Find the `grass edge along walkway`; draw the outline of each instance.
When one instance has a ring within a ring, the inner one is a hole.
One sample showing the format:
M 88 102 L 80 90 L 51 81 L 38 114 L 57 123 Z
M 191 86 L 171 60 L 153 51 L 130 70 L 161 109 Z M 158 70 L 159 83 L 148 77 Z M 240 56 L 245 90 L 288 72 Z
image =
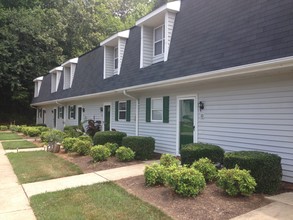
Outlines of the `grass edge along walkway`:
M 14 133 L 8 132 L 0 132 L 0 141 L 10 140 L 14 140 L 23 139 L 22 137 Z
M 37 218 L 42 220 L 51 219 L 127 219 L 138 219 L 142 220 L 147 219 L 157 219 L 168 220 L 172 219 L 160 210 L 151 205 L 128 193 L 124 189 L 112 182 L 105 183 L 100 183 L 88 186 L 83 186 L 55 192 L 45 193 L 33 196 L 30 199 L 31 205 Z
M 2 147 L 3 145 L 4 150 L 13 150 L 18 148 L 19 149 L 36 148 L 38 147 L 33 143 L 29 141 L 25 140 L 18 140 L 16 141 L 2 142 Z
M 34 182 L 52 179 L 69 176 L 81 174 L 84 172 L 80 169 L 77 165 L 63 159 L 49 152 L 43 151 L 34 151 L 30 152 L 8 153 L 7 152 L 7 156 L 13 168 L 14 172 L 18 178 L 18 180 L 21 184 Z

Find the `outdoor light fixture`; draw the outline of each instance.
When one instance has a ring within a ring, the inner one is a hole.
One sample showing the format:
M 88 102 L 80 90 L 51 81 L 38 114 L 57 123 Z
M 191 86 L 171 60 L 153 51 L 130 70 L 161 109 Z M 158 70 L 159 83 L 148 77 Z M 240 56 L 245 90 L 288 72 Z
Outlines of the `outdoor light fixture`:
M 204 108 L 204 104 L 201 100 L 198 104 L 198 106 L 201 112 Z
M 100 111 L 103 112 L 103 107 L 100 107 Z

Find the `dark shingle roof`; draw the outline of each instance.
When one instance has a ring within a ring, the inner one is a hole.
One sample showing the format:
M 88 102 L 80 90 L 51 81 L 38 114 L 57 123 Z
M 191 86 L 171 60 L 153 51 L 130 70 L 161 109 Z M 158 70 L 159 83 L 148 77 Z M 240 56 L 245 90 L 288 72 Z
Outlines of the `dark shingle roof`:
M 57 93 L 50 94 L 50 74 L 44 77 L 39 96 L 32 101 L 34 103 L 100 92 L 169 79 L 216 70 L 289 56 L 293 56 L 293 0 L 276 1 L 234 0 L 182 0 L 181 9 L 176 18 L 169 53 L 168 61 L 159 63 L 140 69 L 140 27 L 133 27 L 130 31 L 119 76 L 103 79 L 103 47 L 99 47 L 80 57 L 77 66 L 72 88 L 67 90 L 63 91 L 63 76 L 61 79 Z

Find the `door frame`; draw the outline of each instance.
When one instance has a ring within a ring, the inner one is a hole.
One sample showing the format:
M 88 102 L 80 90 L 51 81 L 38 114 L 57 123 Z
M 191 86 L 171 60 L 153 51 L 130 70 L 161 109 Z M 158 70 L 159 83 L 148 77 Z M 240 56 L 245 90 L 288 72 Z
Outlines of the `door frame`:
M 107 103 L 103 103 L 103 114 L 102 112 L 103 116 L 102 119 L 103 117 L 103 125 L 102 127 L 104 132 L 105 128 L 105 124 L 104 122 L 105 120 L 105 106 L 110 106 L 110 122 L 109 129 L 111 132 L 112 126 L 112 119 L 111 121 L 112 117 L 112 106 L 110 102 L 105 102 Z
M 77 124 L 79 127 L 79 123 L 82 122 L 83 122 L 83 115 L 84 117 L 83 106 L 82 105 L 78 105 L 76 106 L 77 120 Z M 80 117 L 81 120 L 80 121 L 78 120 L 79 116 L 79 108 L 81 108 L 81 119 Z
M 183 95 L 177 96 L 176 105 L 176 112 L 177 110 L 176 117 L 176 155 L 179 156 L 180 154 L 180 114 L 180 102 L 181 100 L 192 99 L 194 100 L 194 124 L 193 141 L 195 143 L 197 143 L 198 139 L 198 98 L 197 94 L 194 94 L 190 95 Z

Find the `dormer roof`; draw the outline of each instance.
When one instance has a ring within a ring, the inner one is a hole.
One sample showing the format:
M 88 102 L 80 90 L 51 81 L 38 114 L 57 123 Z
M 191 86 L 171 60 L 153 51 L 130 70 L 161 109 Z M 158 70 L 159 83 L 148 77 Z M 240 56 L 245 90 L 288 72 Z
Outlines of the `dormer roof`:
M 63 69 L 63 67 L 61 66 L 57 67 L 56 67 L 50 70 L 49 73 L 52 73 L 58 71 L 62 71 Z
M 61 63 L 61 67 L 65 67 L 70 65 L 71 64 L 77 64 L 78 62 L 78 58 L 79 57 L 75 58 L 69 60 L 62 64 Z
M 33 80 L 33 82 L 42 81 L 43 80 L 43 76 L 39 77 L 38 77 Z
M 144 26 L 142 25 L 151 26 L 157 26 L 161 24 L 157 22 L 159 22 L 162 20 L 164 20 L 165 14 L 167 11 L 171 12 L 176 13 L 180 11 L 181 3 L 181 1 L 172 1 L 174 2 L 170 2 L 164 5 L 152 12 L 140 19 L 136 22 L 137 27 L 138 26 Z
M 129 30 L 124 30 L 126 31 L 119 32 L 106 39 L 100 43 L 100 46 L 105 46 L 103 45 L 110 46 L 117 46 L 118 42 L 118 40 L 121 36 L 121 38 L 126 38 L 126 40 L 129 36 Z

